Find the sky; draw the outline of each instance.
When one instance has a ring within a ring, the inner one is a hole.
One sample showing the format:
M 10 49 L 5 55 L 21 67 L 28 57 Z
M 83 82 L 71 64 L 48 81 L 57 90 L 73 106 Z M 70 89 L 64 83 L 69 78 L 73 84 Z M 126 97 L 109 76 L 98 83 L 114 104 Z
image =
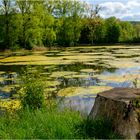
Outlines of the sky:
M 140 21 L 140 0 L 81 0 L 89 3 L 92 3 L 94 5 L 99 4 L 102 8 L 101 12 L 100 10 L 100 14 L 103 18 L 107 18 L 113 16 L 114 16 L 121 19 L 121 20 L 132 21 Z

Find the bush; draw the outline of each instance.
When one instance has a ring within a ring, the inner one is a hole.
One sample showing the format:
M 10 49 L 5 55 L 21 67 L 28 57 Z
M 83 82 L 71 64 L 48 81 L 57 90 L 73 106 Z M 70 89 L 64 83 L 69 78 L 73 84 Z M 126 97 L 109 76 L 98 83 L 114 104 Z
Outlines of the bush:
M 22 83 L 21 87 L 22 85 L 23 92 L 23 96 L 21 96 L 21 102 L 23 106 L 23 108 L 27 107 L 27 106 L 32 109 L 37 109 L 42 108 L 45 104 L 44 87 L 45 89 L 43 82 L 43 81 L 40 75 L 40 72 L 35 70 L 31 68 L 26 68 L 26 69 L 23 73 L 22 78 L 21 78 L 23 83 Z

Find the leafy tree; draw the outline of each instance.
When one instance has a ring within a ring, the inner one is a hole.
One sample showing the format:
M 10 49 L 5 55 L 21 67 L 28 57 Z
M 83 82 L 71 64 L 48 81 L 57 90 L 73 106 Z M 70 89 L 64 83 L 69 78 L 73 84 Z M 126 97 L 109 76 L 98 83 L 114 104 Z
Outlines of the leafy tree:
M 17 3 L 17 7 L 19 10 L 19 14 L 20 23 L 19 25 L 20 31 L 19 38 L 21 47 L 22 46 L 25 48 L 27 48 L 27 43 L 29 46 L 29 30 L 32 30 L 29 28 L 32 28 L 32 24 L 31 26 L 29 23 L 31 19 L 31 2 L 28 0 L 17 0 L 16 3 Z
M 103 42 L 105 34 L 105 30 L 104 21 L 101 17 L 100 19 L 99 12 L 101 10 L 101 6 L 100 8 L 98 4 L 97 6 L 96 4 L 95 9 L 93 5 L 90 5 L 87 9 L 88 16 L 87 16 L 85 24 L 83 29 L 85 33 L 84 32 L 83 36 L 86 34 L 87 34 L 86 37 L 91 44 L 99 42 L 97 43 L 99 43 Z M 83 38 L 85 37 L 81 37 Z
M 127 22 L 121 21 L 115 18 L 116 17 L 111 17 L 107 19 L 102 19 L 99 15 L 101 8 L 99 5 L 95 6 L 95 7 L 91 4 L 84 3 L 79 0 L 43 0 L 39 1 L 27 0 L 1 0 L 0 3 L 0 47 L 11 49 L 16 49 L 20 47 L 28 49 L 32 49 L 35 46 L 52 46 L 57 44 L 63 46 L 75 46 L 79 43 L 89 44 L 100 43 L 107 43 L 130 42 L 139 42 L 140 34 L 139 36 L 140 31 L 139 24 L 132 25 L 134 24 Z
M 91 42 L 91 44 L 96 43 L 100 43 L 104 42 L 104 40 L 106 32 L 105 24 L 104 20 L 98 17 L 97 17 L 93 19 L 91 19 L 89 20 L 87 26 L 89 32 L 88 35 L 89 39 Z
M 13 12 L 13 8 L 12 1 L 10 0 L 3 0 L 1 1 L 0 10 L 0 11 L 1 16 L 2 14 L 1 19 L 3 19 L 2 23 L 3 27 L 2 31 L 3 35 L 2 39 L 4 43 L 4 46 L 7 48 L 11 47 L 10 46 L 10 40 L 11 42 L 10 37 L 10 32 L 11 20 Z
M 106 31 L 107 31 L 106 34 L 106 39 L 107 43 L 117 43 L 119 41 L 120 33 L 120 27 L 119 22 L 115 17 L 111 17 L 109 18 L 105 21 Z
M 120 36 L 119 41 L 122 42 L 128 42 L 132 41 L 132 39 L 134 35 L 134 29 L 131 23 L 127 22 L 123 22 L 123 21 L 119 23 L 120 25 Z
M 140 42 L 140 23 L 136 23 L 138 24 L 133 25 L 134 31 L 134 35 L 133 38 L 134 36 L 133 41 L 136 42 Z
M 20 36 L 19 39 L 21 43 L 21 47 L 22 46 L 25 48 L 31 49 L 33 46 L 38 45 L 42 45 L 43 37 L 43 24 L 44 14 L 45 16 L 43 1 L 38 1 L 24 0 L 17 0 L 17 5 L 19 10 L 20 24 L 19 29 L 20 27 L 20 32 L 21 32 L 19 36 Z
M 57 30 L 59 30 L 57 36 L 57 40 L 60 45 L 67 46 L 76 45 L 80 37 L 81 30 L 82 24 L 81 17 L 83 12 L 83 8 L 80 2 L 74 0 L 70 1 L 72 0 L 65 1 L 67 0 L 59 0 L 58 3 L 56 11 L 56 17 L 59 17 L 60 28 Z
M 54 25 L 55 27 L 55 19 L 52 15 L 53 10 L 51 8 L 45 9 L 45 3 L 43 6 L 44 8 L 42 9 L 44 9 L 42 13 L 43 13 L 42 15 L 42 19 L 43 27 L 42 25 L 43 35 L 43 43 L 45 46 L 49 46 L 53 45 L 56 40 L 56 33 Z

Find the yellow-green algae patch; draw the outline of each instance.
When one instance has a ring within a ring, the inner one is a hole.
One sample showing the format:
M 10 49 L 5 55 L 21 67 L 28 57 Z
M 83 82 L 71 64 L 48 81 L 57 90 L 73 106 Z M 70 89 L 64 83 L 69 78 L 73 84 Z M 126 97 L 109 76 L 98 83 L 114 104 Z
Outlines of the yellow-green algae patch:
M 53 65 L 64 64 L 68 64 L 76 62 L 85 62 L 92 61 L 96 59 L 111 59 L 115 58 L 110 55 L 91 55 L 79 53 L 76 54 L 70 53 L 72 55 L 67 56 L 53 57 L 42 56 L 44 55 L 42 54 L 36 54 L 24 56 L 13 56 L 5 58 L 0 60 L 0 63 L 4 65 L 8 64 L 9 65 L 28 65 L 26 64 L 35 65 L 50 65 L 55 64 Z
M 59 72 L 53 72 L 51 76 L 49 77 L 58 77 L 71 76 L 77 74 L 77 72 L 65 71 L 61 71 Z
M 84 62 L 85 65 L 96 66 L 97 64 L 97 63 L 93 61 L 94 62 Z M 98 60 L 97 58 L 96 60 Z
M 62 76 L 69 79 L 72 78 L 95 78 L 95 76 L 90 76 L 87 74 L 79 74 L 75 75 L 70 75 Z
M 53 86 L 57 86 L 61 84 L 60 83 L 59 81 L 46 81 L 45 83 L 47 87 Z
M 86 88 L 82 87 L 70 87 L 63 89 L 62 89 L 58 92 L 58 96 L 66 96 L 67 97 L 79 95 L 79 96 L 85 94 L 96 94 L 103 91 L 112 89 L 112 87 L 108 86 L 91 86 Z
M 34 61 L 39 61 L 44 60 L 47 58 L 45 56 L 41 55 L 31 55 L 27 56 L 13 56 L 5 58 L 0 60 L 0 62 L 20 62 L 25 61 L 23 62 Z
M 118 49 L 113 51 L 117 53 L 128 54 L 132 55 L 139 52 L 140 52 L 140 49 L 137 48 L 133 49 L 129 49 L 125 48 L 127 49 Z
M 98 79 L 106 81 L 115 82 L 119 82 L 132 81 L 132 83 L 135 79 L 139 79 L 140 78 L 140 74 L 128 74 L 123 76 L 119 75 L 110 75 L 112 76 L 98 75 L 98 77 L 97 75 Z
M 7 85 L 5 86 L 0 88 L 0 90 L 4 92 L 8 92 L 8 93 L 12 91 L 15 87 L 19 87 L 19 85 Z
M 51 57 L 47 57 L 43 60 L 37 60 L 33 59 L 35 60 L 30 60 L 30 58 L 27 62 L 27 59 L 25 62 L 24 59 L 22 57 L 20 58 L 24 60 L 22 61 L 18 61 L 20 60 L 16 61 L 12 62 L 12 61 L 7 62 L 6 60 L 2 61 L 0 61 L 0 64 L 5 65 L 54 65 L 65 64 L 69 64 L 77 62 L 76 60 L 64 60 L 61 58 L 57 59 L 53 57 L 49 58 Z
M 134 87 L 136 87 L 136 88 L 140 88 L 140 80 L 137 80 L 135 79 L 135 81 L 133 81 Z M 134 82 L 135 82 L 135 83 Z
M 82 69 L 79 71 L 89 73 L 94 72 L 98 72 L 96 70 L 92 69 Z
M 5 78 L 4 77 L 0 77 L 0 82 L 3 82 Z
M 140 66 L 140 64 L 132 61 L 130 59 L 130 61 L 127 59 L 122 59 L 120 60 L 116 61 L 118 60 L 112 61 L 108 61 L 108 62 L 112 67 L 121 68 L 127 68 L 136 67 Z
M 50 87 L 52 88 L 47 88 L 46 87 L 45 92 L 49 93 L 47 92 L 51 92 L 57 90 L 57 88 L 56 87 Z
M 0 75 L 2 74 L 6 74 L 5 73 L 4 71 L 0 71 Z

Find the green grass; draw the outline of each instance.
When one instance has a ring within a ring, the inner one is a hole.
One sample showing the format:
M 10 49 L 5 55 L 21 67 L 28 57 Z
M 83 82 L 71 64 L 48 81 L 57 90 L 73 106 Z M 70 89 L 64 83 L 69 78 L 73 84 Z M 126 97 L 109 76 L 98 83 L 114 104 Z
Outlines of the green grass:
M 66 110 L 61 112 L 56 111 L 52 110 L 54 111 L 39 110 L 33 111 L 27 109 L 17 114 L 19 115 L 11 116 L 4 116 L 0 118 L 0 138 L 3 139 L 49 139 L 59 139 L 81 138 L 81 137 L 78 133 L 78 128 L 76 131 L 75 126 L 82 122 L 82 118 L 79 113 L 71 111 Z
M 111 122 L 104 120 L 100 119 L 96 120 L 89 120 L 84 117 L 81 116 L 80 113 L 73 111 L 69 110 L 59 111 L 54 109 L 52 110 L 43 109 L 32 111 L 28 109 L 25 109 L 13 115 L 7 115 L 1 116 L 0 121 L 0 138 L 3 139 L 76 139 L 105 138 L 107 139 L 112 138 L 110 139 L 116 138 L 120 138 L 119 136 L 114 133 L 112 127 Z
M 113 130 L 112 123 L 110 120 L 103 118 L 96 118 L 95 120 L 87 119 L 89 118 L 83 120 L 83 121 L 78 128 L 82 129 L 79 131 L 84 138 L 89 139 L 119 139 L 123 137 L 121 136 Z

